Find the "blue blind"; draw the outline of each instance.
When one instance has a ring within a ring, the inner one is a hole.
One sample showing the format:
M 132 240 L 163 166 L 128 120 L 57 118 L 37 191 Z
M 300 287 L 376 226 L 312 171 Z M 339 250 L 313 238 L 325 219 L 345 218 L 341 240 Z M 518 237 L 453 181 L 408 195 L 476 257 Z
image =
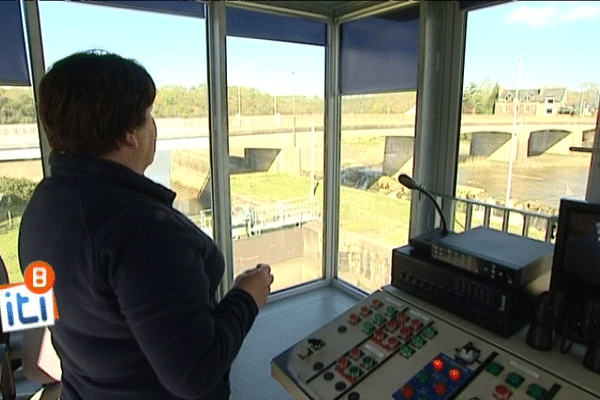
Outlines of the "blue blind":
M 388 14 L 356 20 L 342 24 L 341 29 L 341 41 L 340 90 L 342 94 L 363 94 L 410 90 L 416 90 L 417 86 L 419 46 L 419 7 L 413 7 Z
M 30 82 L 23 29 L 20 8 L 20 2 L 12 0 L 10 1 L 0 1 L 0 85 L 7 86 L 29 86 Z
M 232 36 L 257 39 L 261 39 L 317 45 L 325 45 L 326 41 L 326 24 L 322 22 L 264 13 L 229 7 L 227 10 L 227 35 Z
M 107 0 L 71 0 L 74 1 L 79 1 L 83 3 L 89 3 L 114 7 L 119 7 L 137 10 L 158 12 L 174 14 L 200 18 L 204 18 L 205 14 L 203 3 L 190 0 L 173 0 L 169 1 L 165 0 L 161 1 L 147 1 Z

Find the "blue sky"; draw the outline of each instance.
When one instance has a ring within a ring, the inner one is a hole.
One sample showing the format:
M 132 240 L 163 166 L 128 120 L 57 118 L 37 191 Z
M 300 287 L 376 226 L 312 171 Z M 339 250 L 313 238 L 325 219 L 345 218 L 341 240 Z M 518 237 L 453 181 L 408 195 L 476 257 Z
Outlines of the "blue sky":
M 468 18 L 464 81 L 465 85 L 472 81 L 480 81 L 487 77 L 509 88 L 514 88 L 517 80 L 517 59 L 521 58 L 519 88 L 538 88 L 544 85 L 561 85 L 577 90 L 582 82 L 600 83 L 600 44 L 597 31 L 600 24 L 600 2 L 592 1 L 579 2 L 575 1 L 559 2 L 551 1 L 518 1 L 508 5 L 496 6 L 470 12 Z
M 146 67 L 159 87 L 166 84 L 175 84 L 190 86 L 206 82 L 206 41 L 205 20 L 195 18 L 136 11 L 92 5 L 50 1 L 40 3 L 40 14 L 45 55 L 47 66 L 65 56 L 81 50 L 100 48 L 114 52 L 128 58 L 134 58 Z M 228 84 L 259 88 L 272 94 L 281 95 L 302 94 L 309 95 L 324 95 L 324 47 L 228 37 Z
M 489 78 L 508 88 L 515 88 L 517 77 L 517 59 L 521 58 L 520 88 L 537 88 L 543 85 L 562 85 L 577 90 L 582 82 L 600 83 L 600 45 L 596 31 L 600 25 L 600 2 L 532 2 L 521 1 L 470 12 L 468 20 L 464 84 Z M 195 85 L 206 82 L 205 20 L 66 2 L 40 2 L 40 10 L 45 56 L 48 65 L 60 58 L 77 51 L 92 48 L 102 48 L 139 61 L 148 69 L 159 87 L 166 84 Z M 323 95 L 324 48 L 317 46 L 282 43 L 229 37 L 227 42 L 228 52 L 228 84 L 255 87 L 276 95 L 304 94 L 309 95 Z

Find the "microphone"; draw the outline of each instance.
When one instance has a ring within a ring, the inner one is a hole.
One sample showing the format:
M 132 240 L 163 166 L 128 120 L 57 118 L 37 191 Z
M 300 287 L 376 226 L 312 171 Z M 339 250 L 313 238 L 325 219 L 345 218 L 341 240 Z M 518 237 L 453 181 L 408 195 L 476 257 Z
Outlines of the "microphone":
M 446 236 L 448 233 L 447 224 L 443 213 L 440 207 L 437 202 L 431 194 L 425 189 L 416 183 L 412 178 L 405 174 L 400 174 L 398 179 L 401 184 L 409 189 L 413 190 L 417 190 L 426 195 L 433 203 L 435 207 L 441 218 L 442 224 L 441 232 L 441 236 Z

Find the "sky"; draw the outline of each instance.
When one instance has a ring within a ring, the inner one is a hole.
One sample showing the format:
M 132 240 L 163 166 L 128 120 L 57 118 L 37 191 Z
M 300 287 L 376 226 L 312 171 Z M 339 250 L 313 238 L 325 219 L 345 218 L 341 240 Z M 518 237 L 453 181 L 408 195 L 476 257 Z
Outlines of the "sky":
M 521 1 L 468 12 L 464 85 L 487 78 L 508 88 L 514 88 L 518 84 L 519 88 L 535 88 L 561 85 L 577 91 L 583 82 L 600 83 L 600 45 L 596 31 L 600 25 L 600 2 L 592 1 Z M 184 17 L 65 2 L 46 1 L 40 3 L 40 15 L 45 56 L 47 66 L 72 52 L 94 48 L 101 48 L 137 60 L 148 69 L 158 87 L 168 84 L 191 86 L 206 82 L 206 53 L 205 20 L 189 17 Z M 323 95 L 324 79 L 324 47 L 229 37 L 227 41 L 228 73 L 228 85 L 255 87 L 275 95 Z
M 600 43 L 597 32 L 600 25 L 600 1 L 569 1 L 565 2 L 549 1 L 519 1 L 504 5 L 496 6 L 469 12 L 467 22 L 467 37 L 465 55 L 464 83 L 475 82 L 488 78 L 508 88 L 515 88 L 518 76 L 519 88 L 528 89 L 539 88 L 543 85 L 560 85 L 575 90 L 579 89 L 582 82 L 600 83 Z
M 40 15 L 43 43 L 47 68 L 59 59 L 75 52 L 92 48 L 101 48 L 138 61 L 148 70 L 158 87 L 168 84 L 191 86 L 206 82 L 206 28 L 204 19 L 137 11 L 93 5 L 54 1 L 40 2 Z M 275 95 L 286 95 L 299 94 L 324 96 L 324 61 L 325 49 L 319 46 L 227 37 L 228 85 L 255 87 Z

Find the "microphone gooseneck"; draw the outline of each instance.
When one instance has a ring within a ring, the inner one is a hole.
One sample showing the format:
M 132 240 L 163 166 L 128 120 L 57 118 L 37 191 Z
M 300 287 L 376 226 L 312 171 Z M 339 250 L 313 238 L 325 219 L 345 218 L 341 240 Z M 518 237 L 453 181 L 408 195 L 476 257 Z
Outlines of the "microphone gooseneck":
M 409 189 L 413 190 L 417 190 L 426 195 L 433 203 L 436 209 L 440 216 L 442 223 L 442 237 L 448 234 L 447 224 L 443 213 L 440 206 L 431 194 L 426 190 L 415 182 L 412 178 L 405 174 L 400 174 L 398 179 L 401 184 Z

